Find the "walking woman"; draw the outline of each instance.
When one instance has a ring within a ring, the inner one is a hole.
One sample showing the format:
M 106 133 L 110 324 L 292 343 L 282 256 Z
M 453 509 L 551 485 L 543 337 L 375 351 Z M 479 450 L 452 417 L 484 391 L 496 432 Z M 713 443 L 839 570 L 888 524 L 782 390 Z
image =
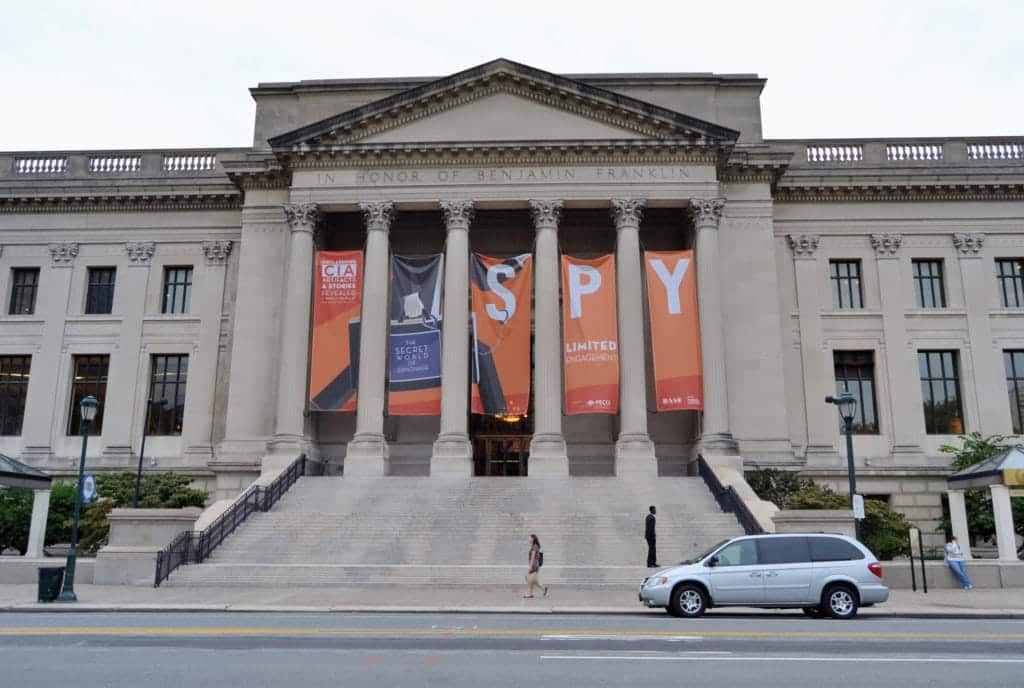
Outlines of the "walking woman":
M 526 579 L 528 586 L 527 594 L 522 597 L 527 598 L 534 598 L 533 591 L 535 587 L 542 589 L 543 596 L 546 597 L 548 593 L 548 587 L 543 585 L 539 579 L 539 569 L 543 564 L 543 555 L 538 537 L 534 534 L 530 534 L 529 538 L 530 546 L 528 558 L 528 572 Z

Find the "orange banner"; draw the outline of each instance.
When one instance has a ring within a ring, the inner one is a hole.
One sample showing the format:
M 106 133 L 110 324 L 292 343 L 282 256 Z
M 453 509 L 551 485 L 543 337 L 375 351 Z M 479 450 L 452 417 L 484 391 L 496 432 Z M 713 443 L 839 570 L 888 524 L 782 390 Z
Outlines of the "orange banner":
M 531 371 L 530 362 L 531 320 L 532 255 L 526 254 L 504 259 L 473 253 L 471 285 L 473 329 L 471 357 L 472 387 L 472 413 L 487 415 L 524 415 L 528 412 Z
M 361 304 L 363 253 L 359 251 L 321 251 L 316 253 L 313 305 L 313 325 L 310 382 L 310 411 L 354 411 L 356 407 L 356 392 L 358 380 L 358 350 Z
M 608 255 L 591 260 L 562 256 L 562 283 L 565 407 L 566 415 L 593 413 L 617 414 L 618 410 L 619 382 L 618 349 L 618 336 L 614 256 Z
M 645 260 L 657 407 L 657 411 L 703 410 L 701 349 L 696 286 L 696 270 L 692 251 L 675 251 L 653 252 L 645 252 Z

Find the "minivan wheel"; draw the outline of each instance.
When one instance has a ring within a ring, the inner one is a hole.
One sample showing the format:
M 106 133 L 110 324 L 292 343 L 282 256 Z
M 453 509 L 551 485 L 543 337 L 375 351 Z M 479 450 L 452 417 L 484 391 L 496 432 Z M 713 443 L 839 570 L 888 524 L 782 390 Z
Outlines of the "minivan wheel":
M 801 609 L 805 616 L 812 618 L 817 619 L 823 618 L 824 614 L 819 607 L 805 607 Z
M 700 587 L 690 584 L 685 584 L 676 588 L 673 592 L 668 610 L 671 615 L 679 617 L 695 618 L 703 615 L 707 608 L 707 598 L 705 593 Z
M 851 619 L 856 615 L 858 608 L 857 595 L 853 589 L 845 585 L 834 585 L 826 589 L 823 595 L 822 608 L 829 617 L 836 619 Z

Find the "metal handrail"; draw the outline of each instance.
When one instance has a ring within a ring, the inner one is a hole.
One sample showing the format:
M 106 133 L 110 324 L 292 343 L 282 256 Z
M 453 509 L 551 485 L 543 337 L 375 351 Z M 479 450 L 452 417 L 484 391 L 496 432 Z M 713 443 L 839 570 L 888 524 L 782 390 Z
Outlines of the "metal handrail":
M 252 485 L 229 508 L 202 531 L 189 530 L 179 533 L 172 542 L 157 554 L 154 587 L 158 587 L 178 567 L 191 563 L 201 563 L 254 512 L 265 512 L 270 510 L 297 480 L 305 474 L 306 458 L 303 454 L 267 486 Z
M 698 472 L 705 482 L 723 512 L 734 514 L 747 535 L 763 534 L 763 530 L 752 513 L 739 495 L 733 486 L 724 487 L 706 461 L 703 456 L 698 456 Z

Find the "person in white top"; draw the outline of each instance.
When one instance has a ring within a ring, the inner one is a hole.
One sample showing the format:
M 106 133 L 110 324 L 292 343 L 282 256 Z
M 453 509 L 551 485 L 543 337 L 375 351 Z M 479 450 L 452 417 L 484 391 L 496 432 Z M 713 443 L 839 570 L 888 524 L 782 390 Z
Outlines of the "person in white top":
M 957 577 L 965 591 L 974 588 L 966 572 L 965 561 L 961 548 L 956 537 L 952 537 L 950 541 L 945 546 L 945 563 Z

